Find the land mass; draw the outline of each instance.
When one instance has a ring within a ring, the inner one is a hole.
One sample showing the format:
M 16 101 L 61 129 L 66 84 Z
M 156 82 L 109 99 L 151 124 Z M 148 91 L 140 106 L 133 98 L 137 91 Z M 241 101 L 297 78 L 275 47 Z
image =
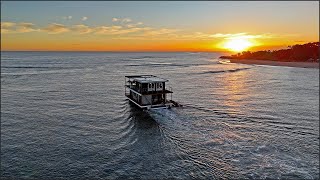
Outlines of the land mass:
M 313 68 L 319 68 L 319 42 L 310 43 L 299 45 L 289 46 L 288 49 L 284 49 L 272 51 L 269 50 L 265 51 L 255 51 L 257 52 L 244 51 L 244 52 L 229 56 L 221 56 L 220 59 L 229 59 L 232 63 L 255 64 L 265 65 L 282 66 L 296 67 Z

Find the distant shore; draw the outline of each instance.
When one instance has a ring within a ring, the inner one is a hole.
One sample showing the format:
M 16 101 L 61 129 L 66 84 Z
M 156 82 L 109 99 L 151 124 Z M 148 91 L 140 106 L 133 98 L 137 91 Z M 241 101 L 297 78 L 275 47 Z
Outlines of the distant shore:
M 304 68 L 315 68 L 319 69 L 319 63 L 317 62 L 284 62 L 278 61 L 260 60 L 256 60 L 234 59 L 230 59 L 230 62 L 233 63 L 250 64 L 264 65 L 277 66 L 297 67 Z

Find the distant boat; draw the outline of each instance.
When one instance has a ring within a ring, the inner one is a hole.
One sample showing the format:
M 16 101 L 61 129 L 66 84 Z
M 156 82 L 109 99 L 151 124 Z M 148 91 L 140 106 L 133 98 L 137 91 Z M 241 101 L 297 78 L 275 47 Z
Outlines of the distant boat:
M 125 95 L 129 100 L 140 108 L 143 109 L 165 108 L 169 108 L 172 106 L 180 106 L 179 104 L 173 101 L 171 100 L 173 99 L 168 100 L 167 98 L 167 94 L 171 94 L 171 99 L 172 97 L 172 93 L 173 93 L 171 89 L 170 90 L 166 89 L 166 84 L 164 83 L 168 82 L 168 80 L 152 75 L 137 75 L 133 76 L 125 76 L 126 81 L 125 82 Z

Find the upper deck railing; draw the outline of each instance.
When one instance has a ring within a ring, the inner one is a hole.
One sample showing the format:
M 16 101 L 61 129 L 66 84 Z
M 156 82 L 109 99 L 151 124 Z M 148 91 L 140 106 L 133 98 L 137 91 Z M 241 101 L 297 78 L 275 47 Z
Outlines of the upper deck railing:
M 135 91 L 139 93 L 144 95 L 155 94 L 160 94 L 173 93 L 173 92 L 165 88 L 165 89 L 160 90 L 156 91 L 157 90 L 152 91 L 148 91 L 148 88 L 143 88 L 139 89 L 138 87 L 129 85 L 125 85 L 126 87 Z

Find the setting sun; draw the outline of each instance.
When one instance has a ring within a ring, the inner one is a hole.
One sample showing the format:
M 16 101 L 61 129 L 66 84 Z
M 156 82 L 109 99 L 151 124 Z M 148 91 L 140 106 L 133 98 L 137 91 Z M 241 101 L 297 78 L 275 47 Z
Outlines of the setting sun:
M 223 47 L 232 51 L 238 52 L 243 51 L 247 49 L 252 46 L 253 46 L 253 43 L 248 40 L 249 39 L 243 38 L 236 38 L 238 39 L 233 39 L 229 40 L 222 46 L 225 46 Z

